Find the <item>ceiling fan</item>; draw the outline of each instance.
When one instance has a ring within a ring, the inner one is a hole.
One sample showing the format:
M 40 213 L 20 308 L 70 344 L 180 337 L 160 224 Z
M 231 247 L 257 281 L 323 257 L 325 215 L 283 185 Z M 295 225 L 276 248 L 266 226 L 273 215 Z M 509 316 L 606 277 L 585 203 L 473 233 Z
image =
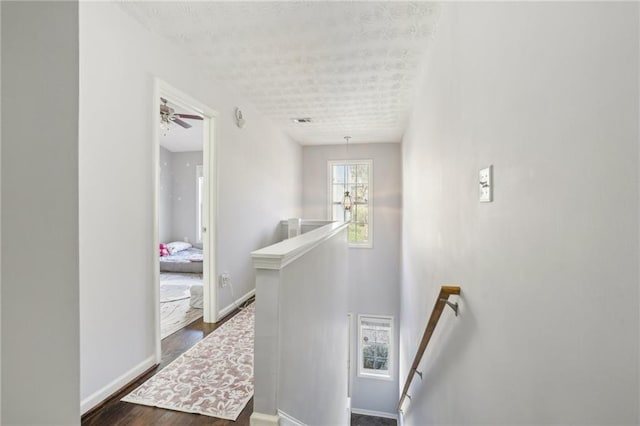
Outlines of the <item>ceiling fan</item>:
M 193 126 L 182 119 L 203 120 L 202 116 L 189 114 L 175 113 L 175 110 L 167 105 L 167 99 L 161 97 L 162 104 L 160 106 L 161 127 L 162 126 L 170 127 L 173 123 L 177 124 L 186 129 L 190 128 Z

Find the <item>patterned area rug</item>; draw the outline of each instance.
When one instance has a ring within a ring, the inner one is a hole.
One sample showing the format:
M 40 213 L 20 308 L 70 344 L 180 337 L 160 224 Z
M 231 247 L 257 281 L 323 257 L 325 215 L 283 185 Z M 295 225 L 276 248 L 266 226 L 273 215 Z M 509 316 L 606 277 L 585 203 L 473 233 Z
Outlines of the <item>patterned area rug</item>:
M 202 309 L 194 308 L 190 306 L 190 287 L 195 284 L 202 284 L 203 279 L 202 274 L 174 273 L 160 272 L 160 278 L 161 338 L 163 339 L 186 326 L 204 315 Z
M 177 281 L 169 281 L 165 282 L 161 282 L 160 287 L 160 303 L 168 302 L 190 298 L 190 289 L 192 284 L 191 282 Z
M 203 316 L 203 309 L 194 308 L 190 306 L 190 298 L 170 302 L 160 303 L 161 315 L 161 340 L 168 336 L 181 329 Z
M 122 401 L 199 414 L 235 421 L 253 395 L 254 322 L 254 304 L 251 304 L 202 340 L 126 397 Z

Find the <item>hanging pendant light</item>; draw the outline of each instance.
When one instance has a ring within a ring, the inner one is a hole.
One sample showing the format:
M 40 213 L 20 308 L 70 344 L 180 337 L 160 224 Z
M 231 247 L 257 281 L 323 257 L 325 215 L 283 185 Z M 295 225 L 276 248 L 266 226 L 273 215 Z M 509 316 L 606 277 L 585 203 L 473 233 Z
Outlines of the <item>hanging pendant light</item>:
M 352 204 L 350 193 L 349 191 L 345 191 L 344 196 L 343 202 L 343 206 L 345 211 L 350 211 L 351 207 L 351 202 Z
M 352 203 L 352 200 L 350 194 L 350 193 L 347 189 L 344 193 L 343 202 L 343 207 L 346 213 L 347 212 L 351 210 Z M 349 136 L 345 136 L 346 144 L 347 156 L 347 160 L 348 158 L 348 151 L 349 141 L 351 137 Z M 347 182 L 345 182 L 345 185 L 347 185 Z

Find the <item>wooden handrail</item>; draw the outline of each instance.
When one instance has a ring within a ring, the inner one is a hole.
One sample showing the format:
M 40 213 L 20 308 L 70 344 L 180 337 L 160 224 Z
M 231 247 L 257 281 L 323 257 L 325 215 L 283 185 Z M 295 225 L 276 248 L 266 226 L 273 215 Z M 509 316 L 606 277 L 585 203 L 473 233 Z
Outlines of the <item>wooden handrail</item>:
M 461 291 L 459 286 L 442 286 L 438 297 L 429 319 L 424 333 L 405 383 L 397 408 L 398 411 L 401 411 L 402 405 L 406 396 L 407 396 L 413 378 L 421 361 L 423 355 L 435 329 L 437 323 L 446 305 L 450 295 L 459 295 Z

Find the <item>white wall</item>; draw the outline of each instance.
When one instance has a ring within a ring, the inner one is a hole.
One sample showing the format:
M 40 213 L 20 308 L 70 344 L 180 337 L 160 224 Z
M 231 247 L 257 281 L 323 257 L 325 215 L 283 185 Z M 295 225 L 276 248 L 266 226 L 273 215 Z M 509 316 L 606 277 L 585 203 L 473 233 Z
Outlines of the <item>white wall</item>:
M 173 206 L 172 219 L 172 228 L 171 239 L 174 241 L 183 241 L 186 237 L 192 245 L 202 248 L 202 243 L 197 243 L 196 227 L 197 223 L 197 196 L 196 165 L 203 165 L 203 154 L 200 150 L 199 152 L 178 152 L 172 153 L 173 165 L 173 177 L 172 202 Z
M 71 425 L 80 423 L 79 401 L 78 258 L 78 7 L 77 2 L 2 2 L 2 166 L 2 263 L 1 267 L 2 293 L 2 416 L 0 423 L 7 425 Z
M 356 319 L 358 314 L 394 315 L 396 331 L 399 325 L 400 240 L 401 226 L 401 144 L 382 143 L 384 144 L 349 144 L 349 159 L 373 159 L 373 249 L 349 248 L 349 310 Z M 329 219 L 328 214 L 327 161 L 346 159 L 346 148 L 343 144 L 328 146 L 304 146 L 303 151 L 303 218 L 308 219 Z M 357 356 L 352 371 L 352 408 L 363 409 L 395 414 L 395 406 L 398 400 L 398 362 L 394 366 L 393 381 L 389 381 L 357 377 Z M 354 329 L 353 344 L 356 345 L 357 333 Z M 394 344 L 397 348 L 398 332 Z
M 1 90 L 1 83 L 2 79 L 1 75 L 2 49 L 2 24 L 1 26 L 2 18 L 2 8 L 0 5 L 0 100 L 2 99 Z M 2 404 L 1 387 L 2 379 L 1 381 L 2 374 L 1 359 L 2 349 L 1 340 L 2 340 L 0 335 L 0 425 L 2 420 Z M 1 283 L 2 279 L 1 268 L 1 242 L 2 240 L 1 225 L 0 226 L 0 331 L 1 329 L 1 304 L 2 306 L 1 299 L 2 288 Z M 0 224 L 1 224 L 1 203 L 2 198 L 1 195 L 1 174 L 1 154 L 2 150 L 1 137 L 1 130 L 0 133 Z M 0 102 L 0 123 L 2 122 L 1 105 L 2 102 Z
M 249 252 L 275 241 L 282 217 L 299 216 L 301 148 L 244 101 L 202 74 L 203 68 L 143 27 L 111 3 L 80 3 L 80 242 L 81 394 L 85 409 L 106 392 L 152 363 L 154 354 L 153 257 L 157 255 L 157 247 L 152 246 L 152 129 L 157 100 L 153 98 L 153 78 L 157 76 L 218 111 L 218 242 L 216 263 L 219 271 L 230 271 L 235 298 L 252 290 L 255 283 Z M 236 128 L 233 114 L 236 106 L 242 107 L 247 123 L 243 129 Z M 231 305 L 232 297 L 228 286 L 219 293 L 219 309 Z M 126 256 L 118 257 L 125 246 Z M 114 110 L 119 118 L 114 126 Z
M 197 191 L 196 166 L 203 164 L 203 151 L 181 152 L 171 152 L 161 146 L 159 159 L 160 163 L 160 183 L 158 204 L 159 226 L 159 236 L 160 242 L 167 243 L 173 241 L 182 241 L 186 240 L 197 247 L 202 248 L 202 243 L 197 242 L 196 228 L 197 216 Z
M 158 220 L 159 238 L 160 242 L 170 242 L 172 239 L 173 207 L 172 198 L 173 200 L 173 160 L 172 153 L 160 145 L 159 154 L 159 181 L 158 204 Z
M 459 284 L 462 288 L 460 317 L 445 313 L 421 365 L 425 380 L 416 380 L 410 392 L 413 398 L 406 412 L 405 425 L 528 424 L 638 424 L 638 345 L 639 341 L 638 268 L 638 113 L 639 30 L 637 3 L 451 3 L 443 6 L 442 17 L 428 56 L 424 78 L 403 143 L 403 234 L 401 372 L 405 377 L 440 284 Z M 494 165 L 495 202 L 487 204 L 478 203 L 478 170 L 490 164 Z

